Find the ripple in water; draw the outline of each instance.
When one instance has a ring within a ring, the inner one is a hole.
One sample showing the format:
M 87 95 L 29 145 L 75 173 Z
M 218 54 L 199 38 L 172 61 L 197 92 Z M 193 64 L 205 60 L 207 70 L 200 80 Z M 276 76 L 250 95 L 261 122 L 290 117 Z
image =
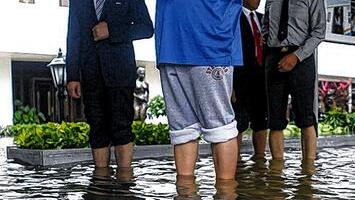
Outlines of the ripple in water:
M 132 170 L 111 168 L 95 170 L 93 165 L 80 165 L 64 168 L 37 168 L 27 167 L 13 163 L 7 163 L 1 151 L 0 166 L 0 199 L 66 199 L 70 200 L 85 199 L 120 199 L 124 200 L 135 199 L 345 199 L 355 199 L 355 147 L 342 148 L 326 148 L 319 151 L 314 175 L 301 168 L 300 151 L 293 151 L 285 154 L 285 162 L 254 161 L 248 160 L 249 155 L 243 154 L 243 162 L 238 165 L 237 182 L 231 181 L 221 181 L 215 182 L 214 177 L 213 162 L 211 158 L 200 158 L 197 163 L 196 178 L 190 177 L 185 177 L 176 178 L 174 163 L 171 159 L 145 159 L 134 162 Z

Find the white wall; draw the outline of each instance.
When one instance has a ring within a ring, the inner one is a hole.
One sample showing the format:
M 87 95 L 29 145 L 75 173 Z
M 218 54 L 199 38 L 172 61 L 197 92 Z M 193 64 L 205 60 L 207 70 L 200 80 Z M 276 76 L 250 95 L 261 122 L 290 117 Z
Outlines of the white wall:
M 18 52 L 23 53 L 55 55 L 60 46 L 65 50 L 66 44 L 67 20 L 68 8 L 64 7 L 59 7 L 59 0 L 36 0 L 36 4 L 27 4 L 19 3 L 18 0 L 0 0 L 0 20 L 1 24 L 0 41 L 0 52 Z M 320 56 L 319 59 L 319 73 L 329 75 L 338 75 L 355 77 L 354 65 L 351 61 L 351 55 L 355 55 L 355 46 L 337 44 L 322 44 L 319 49 Z M 143 61 L 155 61 L 155 56 L 154 39 L 135 42 L 136 58 Z M 154 22 L 155 10 L 155 0 L 145 0 L 151 15 Z M 262 0 L 259 9 L 260 13 L 264 11 L 265 0 Z
M 355 78 L 355 45 L 347 45 L 332 43 L 325 42 L 320 45 L 318 50 L 319 68 L 319 73 L 323 75 L 339 76 L 350 77 Z
M 158 95 L 161 95 L 162 97 L 162 90 L 160 82 L 160 76 L 159 72 L 155 67 L 155 63 L 153 62 L 144 62 L 146 67 L 146 76 L 145 80 L 149 85 L 149 93 L 150 91 L 149 97 L 150 99 Z
M 0 102 L 0 126 L 9 125 L 13 124 L 12 123 L 13 109 L 13 94 L 12 89 L 11 60 L 9 56 L 7 57 L 1 57 L 0 55 L 0 95 L 1 93 Z
M 0 17 L 2 29 L 0 33 L 0 52 L 14 52 L 38 54 L 56 54 L 59 47 L 65 48 L 66 33 L 68 9 L 64 7 L 59 7 L 59 0 L 36 0 L 34 4 L 27 4 L 21 3 L 17 0 L 0 0 Z
M 65 53 L 66 46 L 67 21 L 68 15 L 68 7 L 59 7 L 59 0 L 36 0 L 34 4 L 29 4 L 19 3 L 19 0 L 0 0 L 0 20 L 1 24 L 0 41 L 0 52 L 14 52 L 38 54 L 56 55 L 60 46 Z M 144 40 L 135 43 L 137 60 L 155 61 L 154 39 Z M 155 0 L 146 0 L 148 6 L 154 21 Z

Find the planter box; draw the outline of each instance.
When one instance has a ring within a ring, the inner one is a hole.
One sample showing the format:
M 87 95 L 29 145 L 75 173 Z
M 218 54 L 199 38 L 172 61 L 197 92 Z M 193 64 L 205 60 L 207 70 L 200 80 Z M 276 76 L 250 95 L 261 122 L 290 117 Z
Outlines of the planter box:
M 84 163 L 93 162 L 90 148 L 78 149 L 45 150 L 39 150 L 21 149 L 11 146 L 7 148 L 7 158 L 12 159 L 16 162 L 23 164 L 37 166 L 45 166 L 62 165 L 72 163 Z M 173 157 L 172 145 L 153 145 L 151 146 L 135 146 L 134 159 L 161 158 L 164 157 Z M 334 137 L 324 137 L 318 139 L 318 148 L 347 146 L 355 146 L 355 136 L 340 136 Z M 285 149 L 300 149 L 300 139 L 290 139 L 285 141 Z M 200 156 L 210 156 L 211 154 L 210 144 L 200 144 L 199 151 Z M 252 143 L 251 140 L 246 140 L 242 142 L 241 153 L 247 153 L 253 151 Z M 111 159 L 114 160 L 114 155 L 112 151 L 111 155 Z
M 50 150 L 42 150 L 20 149 L 16 147 L 12 146 L 7 148 L 7 159 L 12 159 L 16 162 L 22 164 L 36 166 L 45 166 L 60 165 L 70 163 L 88 162 L 88 161 L 92 160 L 91 150 L 87 148 L 81 149 L 72 149 Z

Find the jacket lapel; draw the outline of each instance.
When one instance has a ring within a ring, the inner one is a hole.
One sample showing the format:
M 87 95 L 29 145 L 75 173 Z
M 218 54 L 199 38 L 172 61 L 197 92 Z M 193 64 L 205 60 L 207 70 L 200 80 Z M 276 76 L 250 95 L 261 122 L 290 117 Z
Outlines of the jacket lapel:
M 86 0 L 83 2 L 86 2 L 86 5 L 85 5 L 87 8 L 87 10 L 91 19 L 89 20 L 91 21 L 95 21 L 95 25 L 98 20 L 96 14 L 94 2 L 94 0 Z
M 242 26 L 245 27 L 242 29 L 247 32 L 246 35 L 248 38 L 249 39 L 253 39 L 254 42 L 254 39 L 252 29 L 246 15 L 245 15 L 243 11 L 241 18 L 241 20 L 243 24 Z

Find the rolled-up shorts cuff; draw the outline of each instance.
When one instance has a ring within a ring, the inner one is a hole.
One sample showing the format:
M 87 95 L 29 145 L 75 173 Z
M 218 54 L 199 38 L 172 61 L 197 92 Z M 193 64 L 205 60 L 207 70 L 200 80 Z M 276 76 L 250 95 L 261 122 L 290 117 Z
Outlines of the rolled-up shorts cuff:
M 201 127 L 199 123 L 194 123 L 196 124 L 193 124 L 180 130 L 170 130 L 170 136 L 171 144 L 175 145 L 187 143 L 191 141 L 193 141 L 199 138 L 200 134 Z
M 211 143 L 221 143 L 226 142 L 238 136 L 237 123 L 235 120 L 231 123 L 226 125 L 211 129 L 209 129 L 201 128 L 204 140 Z

